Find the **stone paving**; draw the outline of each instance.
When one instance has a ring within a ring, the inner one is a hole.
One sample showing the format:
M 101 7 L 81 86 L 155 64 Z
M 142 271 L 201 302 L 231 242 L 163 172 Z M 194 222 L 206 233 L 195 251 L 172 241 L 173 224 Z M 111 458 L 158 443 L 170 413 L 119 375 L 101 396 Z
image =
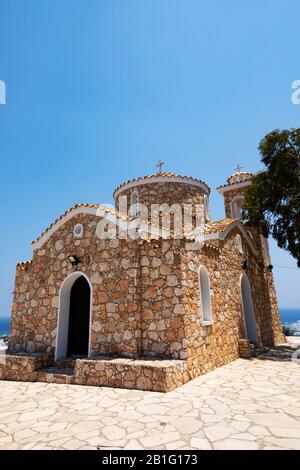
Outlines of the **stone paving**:
M 240 359 L 190 382 L 182 387 L 167 394 L 151 392 L 70 385 L 63 385 L 40 383 L 0 382 L 0 449 L 144 449 L 300 449 L 300 365 L 286 361 L 255 358 L 251 360 Z

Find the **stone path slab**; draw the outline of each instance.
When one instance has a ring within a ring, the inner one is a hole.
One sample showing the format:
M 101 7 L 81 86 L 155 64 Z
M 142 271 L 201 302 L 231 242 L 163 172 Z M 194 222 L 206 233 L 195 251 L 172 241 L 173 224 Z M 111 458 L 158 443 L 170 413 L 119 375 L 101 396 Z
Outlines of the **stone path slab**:
M 0 381 L 0 449 L 144 449 L 295 449 L 300 450 L 300 364 L 258 358 L 249 361 L 240 359 L 190 382 L 178 389 L 166 394 L 155 392 L 81 386 L 64 384 L 30 383 Z

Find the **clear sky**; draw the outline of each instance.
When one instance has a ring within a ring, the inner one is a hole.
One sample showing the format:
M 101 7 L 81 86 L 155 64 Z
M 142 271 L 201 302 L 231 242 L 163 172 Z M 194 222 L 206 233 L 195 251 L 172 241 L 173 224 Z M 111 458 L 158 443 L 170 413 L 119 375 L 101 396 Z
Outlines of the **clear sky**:
M 156 171 L 155 164 L 159 158 L 167 162 L 164 169 L 206 180 L 212 189 L 211 210 L 213 218 L 223 218 L 223 200 L 214 188 L 224 183 L 239 162 L 245 170 L 256 171 L 261 168 L 257 147 L 260 139 L 274 128 L 300 127 L 300 107 L 291 103 L 291 83 L 300 78 L 299 59 L 299 30 L 300 0 L 253 0 L 247 3 L 236 0 L 45 0 L 0 0 L 0 79 L 5 81 L 7 89 L 7 105 L 0 105 L 0 208 L 1 212 L 0 251 L 0 315 L 10 314 L 15 262 L 31 259 L 30 241 L 35 238 L 58 216 L 77 202 L 112 202 L 112 192 L 115 186 L 127 179 Z M 281 307 L 300 307 L 300 270 L 274 268 Z M 272 243 L 273 265 L 296 267 L 294 260 Z

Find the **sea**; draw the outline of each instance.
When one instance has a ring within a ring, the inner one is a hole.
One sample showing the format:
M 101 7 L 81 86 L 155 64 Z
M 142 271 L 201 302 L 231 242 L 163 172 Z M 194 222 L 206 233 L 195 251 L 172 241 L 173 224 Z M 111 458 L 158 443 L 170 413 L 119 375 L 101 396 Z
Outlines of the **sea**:
M 282 308 L 281 310 L 280 308 L 281 320 L 282 324 L 294 323 L 298 321 L 300 321 L 300 308 L 296 309 L 286 309 Z
M 300 321 L 300 308 L 296 309 L 292 309 L 282 308 L 280 310 L 282 324 L 286 324 L 293 323 L 299 321 Z M 10 317 L 1 317 L 0 315 L 0 336 L 9 335 L 10 325 Z
M 0 315 L 0 336 L 2 336 L 9 335 L 10 325 L 10 317 L 1 317 Z

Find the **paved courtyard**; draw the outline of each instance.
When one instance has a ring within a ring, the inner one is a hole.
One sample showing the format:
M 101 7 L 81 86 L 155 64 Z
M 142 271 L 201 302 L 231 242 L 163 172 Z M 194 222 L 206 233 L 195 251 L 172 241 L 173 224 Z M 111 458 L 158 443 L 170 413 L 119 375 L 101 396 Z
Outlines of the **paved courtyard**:
M 300 365 L 276 357 L 248 361 L 241 359 L 199 378 L 174 391 L 167 394 L 129 390 L 38 383 L 0 382 L 0 449 L 172 449 L 300 449 Z

